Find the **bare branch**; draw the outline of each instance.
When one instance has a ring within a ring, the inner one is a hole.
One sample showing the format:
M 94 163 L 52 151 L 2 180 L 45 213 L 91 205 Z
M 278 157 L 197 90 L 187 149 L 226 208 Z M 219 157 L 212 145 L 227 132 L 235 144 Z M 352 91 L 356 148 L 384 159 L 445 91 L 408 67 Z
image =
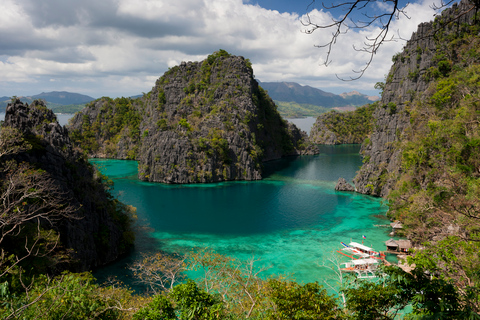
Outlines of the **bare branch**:
M 348 1 L 332 4 L 328 6 L 322 3 L 322 8 L 328 11 L 332 11 L 340 9 L 346 12 L 337 18 L 332 18 L 331 23 L 318 24 L 312 20 L 311 15 L 307 13 L 301 23 L 305 28 L 304 33 L 311 34 L 320 29 L 331 29 L 332 31 L 330 40 L 325 43 L 314 46 L 320 48 L 326 48 L 326 56 L 323 65 L 327 66 L 331 64 L 332 60 L 332 52 L 333 48 L 340 36 L 345 34 L 352 29 L 364 29 L 370 27 L 377 26 L 379 30 L 374 37 L 365 37 L 365 41 L 360 47 L 352 46 L 355 51 L 367 53 L 369 56 L 364 66 L 357 70 L 352 70 L 356 75 L 347 79 L 337 76 L 338 80 L 349 81 L 356 80 L 362 77 L 371 64 L 381 45 L 387 42 L 401 40 L 406 40 L 389 34 L 393 21 L 398 19 L 402 16 L 410 19 L 405 10 L 408 5 L 408 3 L 403 7 L 399 7 L 399 0 L 386 0 L 381 2 L 384 4 L 390 4 L 391 7 L 382 11 L 377 14 L 370 14 L 379 10 L 376 6 L 377 0 L 356 0 L 354 1 Z M 442 28 L 447 24 L 458 19 L 472 10 L 478 10 L 480 4 L 477 0 L 471 2 L 471 6 L 464 10 L 427 36 L 432 37 Z M 440 5 L 431 6 L 433 10 L 440 10 L 452 4 L 455 0 L 450 0 L 446 2 L 441 1 Z M 311 10 L 315 7 L 316 1 L 314 0 L 308 5 L 307 10 Z M 357 17 L 359 16 L 364 17 L 364 19 Z
M 159 252 L 154 254 L 142 254 L 142 260 L 136 261 L 128 267 L 132 271 L 137 279 L 136 282 L 147 286 L 154 294 L 158 294 L 163 291 L 170 291 L 174 285 L 186 278 L 183 273 L 186 269 L 185 264 L 185 256 L 173 255 Z

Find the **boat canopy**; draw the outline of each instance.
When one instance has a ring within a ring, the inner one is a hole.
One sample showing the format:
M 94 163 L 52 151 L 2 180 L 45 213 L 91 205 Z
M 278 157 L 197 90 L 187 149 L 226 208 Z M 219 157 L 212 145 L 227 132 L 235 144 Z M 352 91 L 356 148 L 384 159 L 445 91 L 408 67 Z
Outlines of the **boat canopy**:
M 373 264 L 377 264 L 380 262 L 376 259 L 368 258 L 370 259 L 361 259 L 353 260 L 349 263 L 352 263 L 354 265 L 364 265 Z
M 356 243 L 357 242 L 352 242 L 348 244 L 350 245 L 349 246 L 353 247 L 366 251 L 374 251 L 373 248 L 368 247 L 362 244 Z

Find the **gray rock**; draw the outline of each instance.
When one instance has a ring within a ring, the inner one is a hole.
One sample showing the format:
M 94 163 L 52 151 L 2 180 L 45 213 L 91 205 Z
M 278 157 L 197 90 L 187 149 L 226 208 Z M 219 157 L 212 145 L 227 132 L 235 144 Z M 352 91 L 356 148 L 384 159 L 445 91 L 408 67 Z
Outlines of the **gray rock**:
M 253 75 L 253 71 L 247 62 L 243 57 L 219 55 L 214 54 L 204 61 L 198 62 L 185 62 L 171 69 L 160 78 L 150 92 L 140 99 L 132 102 L 137 114 L 140 115 L 139 136 L 129 135 L 127 131 L 118 133 L 116 141 L 107 133 L 95 132 L 99 148 L 91 152 L 89 156 L 125 159 L 134 148 L 139 148 L 135 158 L 139 161 L 139 178 L 143 180 L 166 183 L 202 183 L 232 180 L 257 180 L 262 178 L 263 168 L 261 163 L 287 156 L 318 153 L 318 148 L 309 142 L 307 134 L 281 118 L 272 99 L 259 86 Z M 71 128 L 81 133 L 85 121 L 92 123 L 107 123 L 108 119 L 101 113 L 111 101 L 105 99 L 97 101 L 86 108 L 73 119 Z
M 29 105 L 22 103 L 19 99 L 8 105 L 3 125 L 19 129 L 29 141 L 33 141 L 34 145 L 31 151 L 12 155 L 11 159 L 20 162 L 26 162 L 37 168 L 44 170 L 49 178 L 59 187 L 66 202 L 79 209 L 71 213 L 79 219 L 63 219 L 55 222 L 50 226 L 59 233 L 62 247 L 68 250 L 69 257 L 65 259 L 66 263 L 54 268 L 67 268 L 73 271 L 84 271 L 113 262 L 129 250 L 129 246 L 124 240 L 124 236 L 128 231 L 125 225 L 121 225 L 118 220 L 124 217 L 116 211 L 116 204 L 112 200 L 94 169 L 86 160 L 82 152 L 71 144 L 68 130 L 58 124 L 55 114 L 45 106 L 44 102 L 36 100 Z
M 419 25 L 417 30 L 406 44 L 403 51 L 395 57 L 395 61 L 387 77 L 387 81 L 382 95 L 381 102 L 373 114 L 375 125 L 372 135 L 362 146 L 361 152 L 364 157 L 364 163 L 354 179 L 355 188 L 358 192 L 383 197 L 387 196 L 394 187 L 401 169 L 401 151 L 399 147 L 403 134 L 410 124 L 410 116 L 407 106 L 416 98 L 421 98 L 429 87 L 432 80 L 425 76 L 428 69 L 437 64 L 433 59 L 437 51 L 436 44 L 432 35 L 435 29 L 434 22 L 426 22 Z M 463 1 L 443 11 L 437 18 L 447 20 L 457 16 L 457 8 L 462 12 L 466 11 L 467 2 Z M 459 18 L 459 24 L 466 23 L 471 23 L 474 15 L 474 9 Z M 457 32 L 453 30 L 445 30 L 445 32 Z
M 320 115 L 317 119 L 312 128 L 310 132 L 310 138 L 312 142 L 316 144 L 331 145 L 335 145 L 339 144 L 338 140 L 334 132 L 327 128 L 324 122 L 324 115 Z
M 335 190 L 338 191 L 355 191 L 355 188 L 343 178 L 339 178 L 335 187 Z

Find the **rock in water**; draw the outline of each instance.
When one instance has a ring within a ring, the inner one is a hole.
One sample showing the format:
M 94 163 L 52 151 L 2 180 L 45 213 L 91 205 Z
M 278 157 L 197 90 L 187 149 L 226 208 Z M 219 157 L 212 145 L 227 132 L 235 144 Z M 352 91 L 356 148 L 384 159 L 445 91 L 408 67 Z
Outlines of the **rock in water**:
M 355 191 L 355 188 L 343 178 L 339 178 L 335 187 L 335 190 L 338 191 Z
M 137 159 L 139 163 L 139 179 L 167 183 L 199 183 L 233 180 L 257 180 L 262 178 L 263 162 L 287 156 L 318 153 L 318 149 L 308 141 L 307 135 L 280 117 L 273 101 L 254 79 L 250 62 L 242 57 L 233 56 L 221 50 L 200 62 L 184 62 L 168 71 L 158 80 L 150 92 L 137 100 L 101 99 L 89 105 L 73 119 L 72 128 L 78 144 L 86 147 L 90 156 L 125 159 Z

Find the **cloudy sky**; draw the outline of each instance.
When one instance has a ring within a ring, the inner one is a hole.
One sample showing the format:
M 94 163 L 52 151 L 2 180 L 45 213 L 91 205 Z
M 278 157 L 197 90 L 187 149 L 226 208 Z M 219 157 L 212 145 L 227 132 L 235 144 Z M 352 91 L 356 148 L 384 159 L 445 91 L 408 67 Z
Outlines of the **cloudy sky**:
M 368 71 L 360 80 L 345 82 L 338 79 L 356 75 L 351 71 L 363 68 L 369 57 L 356 51 L 351 46 L 361 46 L 366 37 L 374 35 L 379 26 L 349 32 L 341 37 L 335 46 L 331 56 L 332 60 L 328 68 L 322 65 L 326 56 L 326 50 L 314 46 L 325 44 L 330 38 L 333 30 L 319 30 L 307 35 L 302 21 L 306 21 L 307 15 L 317 24 L 326 24 L 343 13 L 322 9 L 320 1 L 315 7 L 308 7 L 310 0 L 85 0 L 0 0 L 0 96 L 30 95 L 51 91 L 67 91 L 81 93 L 97 98 L 103 96 L 128 96 L 150 91 L 155 82 L 167 69 L 185 61 L 199 61 L 218 49 L 224 49 L 235 55 L 240 55 L 251 60 L 256 78 L 262 81 L 291 81 L 336 93 L 354 90 L 375 95 L 374 84 L 383 80 L 390 67 L 392 55 L 401 50 L 404 41 L 390 42 L 381 47 Z M 421 0 L 408 5 L 406 11 L 410 19 L 401 16 L 390 29 L 404 38 L 409 38 L 420 22 L 432 20 L 434 12 L 430 7 L 433 0 Z M 386 2 L 378 0 L 370 10 L 388 9 Z

